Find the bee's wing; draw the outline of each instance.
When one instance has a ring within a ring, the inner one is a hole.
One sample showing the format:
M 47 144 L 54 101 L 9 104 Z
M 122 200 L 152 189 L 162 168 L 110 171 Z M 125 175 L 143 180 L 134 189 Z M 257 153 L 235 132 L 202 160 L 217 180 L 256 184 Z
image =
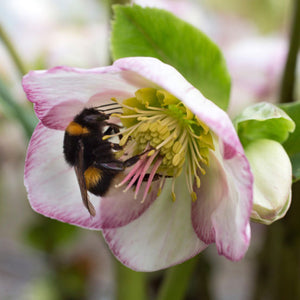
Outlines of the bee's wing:
M 97 214 L 93 205 L 89 200 L 84 175 L 84 163 L 83 165 L 84 159 L 84 146 L 81 140 L 79 143 L 80 148 L 78 154 L 78 163 L 74 167 L 81 193 L 83 203 L 89 212 L 91 216 L 95 216 Z

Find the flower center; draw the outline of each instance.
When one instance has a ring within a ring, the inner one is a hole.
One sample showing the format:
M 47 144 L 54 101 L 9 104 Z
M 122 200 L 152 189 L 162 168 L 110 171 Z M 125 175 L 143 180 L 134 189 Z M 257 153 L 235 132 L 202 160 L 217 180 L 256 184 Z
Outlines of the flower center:
M 175 183 L 176 178 L 185 170 L 186 182 L 193 201 L 196 201 L 196 195 L 193 189 L 194 181 L 199 189 L 200 185 L 199 173 L 206 174 L 203 165 L 209 165 L 209 149 L 214 150 L 214 146 L 212 136 L 209 128 L 190 111 L 182 102 L 165 90 L 161 90 L 152 88 L 143 88 L 135 91 L 135 97 L 120 102 L 114 98 L 112 100 L 117 102 L 122 108 L 122 113 L 112 115 L 119 118 L 125 129 L 125 130 L 115 135 L 123 135 L 119 143 L 124 149 L 120 155 L 141 155 L 140 159 L 129 173 L 118 186 L 126 184 L 125 192 L 134 184 L 136 185 L 135 196 L 137 196 L 142 182 L 146 179 L 147 183 L 142 202 L 147 195 L 152 181 L 155 179 L 160 179 L 160 185 L 159 194 L 166 178 L 173 177 L 172 190 L 172 197 L 174 202 L 176 198 L 174 191 Z

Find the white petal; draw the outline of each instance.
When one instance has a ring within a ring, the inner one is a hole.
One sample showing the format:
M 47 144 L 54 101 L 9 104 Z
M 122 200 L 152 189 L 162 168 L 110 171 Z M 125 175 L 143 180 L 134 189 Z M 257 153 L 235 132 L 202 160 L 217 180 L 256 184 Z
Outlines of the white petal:
M 175 191 L 178 198 L 174 203 L 171 199 L 171 189 L 170 182 L 166 183 L 162 193 L 143 215 L 134 221 L 125 226 L 114 229 L 104 229 L 103 232 L 105 238 L 115 256 L 123 263 L 134 270 L 143 271 L 153 271 L 169 267 L 169 266 L 180 263 L 194 256 L 207 246 L 198 239 L 193 229 L 191 222 L 191 200 L 184 181 L 184 177 L 181 176 L 182 183 L 178 180 Z

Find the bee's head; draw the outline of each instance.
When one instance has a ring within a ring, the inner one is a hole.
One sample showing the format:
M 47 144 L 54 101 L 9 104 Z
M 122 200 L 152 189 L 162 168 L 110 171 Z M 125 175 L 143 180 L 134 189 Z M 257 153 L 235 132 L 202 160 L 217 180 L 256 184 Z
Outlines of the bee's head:
M 75 117 L 74 121 L 80 124 L 85 127 L 90 128 L 99 128 L 99 125 L 106 120 L 109 119 L 109 115 L 99 111 L 93 108 L 85 108 L 82 112 Z

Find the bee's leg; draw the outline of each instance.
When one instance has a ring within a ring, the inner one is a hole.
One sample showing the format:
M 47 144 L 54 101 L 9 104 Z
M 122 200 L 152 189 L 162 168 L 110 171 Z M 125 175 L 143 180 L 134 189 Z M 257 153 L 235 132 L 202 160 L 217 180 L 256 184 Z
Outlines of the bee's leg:
M 139 157 L 145 153 L 143 153 L 139 155 L 136 155 L 124 161 L 114 160 L 107 162 L 96 162 L 94 163 L 96 167 L 100 167 L 111 170 L 118 171 L 124 171 L 126 168 L 132 166 L 141 158 Z
M 139 160 L 141 156 L 150 151 L 152 150 L 150 149 L 149 149 L 145 151 L 140 154 L 134 156 L 124 161 L 123 160 L 124 168 L 125 168 L 129 167 L 133 165 Z
M 101 144 L 94 149 L 93 152 L 96 156 L 97 153 L 101 155 L 104 151 L 112 149 L 115 150 L 122 150 L 123 148 L 123 147 L 116 143 L 108 142 L 104 144 Z
M 122 162 L 123 163 L 124 169 L 133 165 L 139 160 L 141 155 L 138 155 L 134 156 Z
M 100 167 L 109 170 L 119 172 L 123 171 L 127 168 L 137 163 L 141 156 L 151 150 L 152 149 L 149 149 L 138 155 L 136 155 L 124 161 L 117 160 L 113 160 L 105 162 L 94 162 L 94 164 L 96 167 Z M 162 176 L 158 174 L 155 174 L 154 179 L 155 180 L 156 180 Z M 104 147 L 100 147 L 96 149 L 99 151 L 103 151 Z M 146 174 L 145 178 L 147 178 L 143 181 L 147 181 L 149 175 Z M 115 145 L 119 146 L 118 144 Z
M 114 160 L 107 162 L 96 162 L 93 164 L 97 167 L 101 167 L 100 168 L 112 171 L 120 172 L 125 170 L 123 169 L 125 169 L 122 161 Z

